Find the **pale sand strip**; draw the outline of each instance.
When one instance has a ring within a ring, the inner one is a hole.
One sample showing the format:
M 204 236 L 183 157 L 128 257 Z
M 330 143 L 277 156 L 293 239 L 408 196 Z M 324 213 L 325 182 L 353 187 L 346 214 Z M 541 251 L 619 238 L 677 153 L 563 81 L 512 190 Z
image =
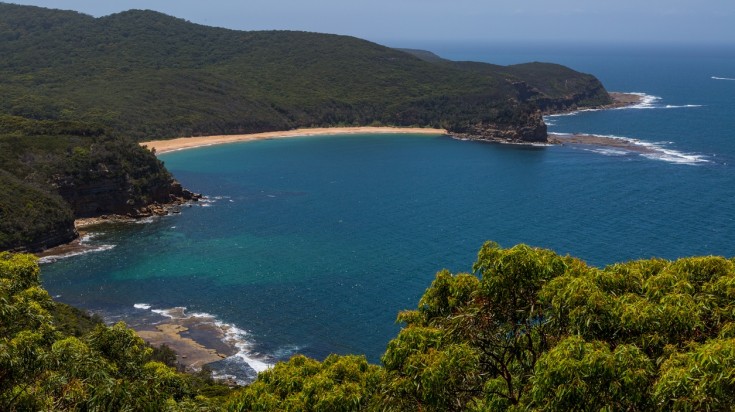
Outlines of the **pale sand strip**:
M 444 135 L 448 133 L 445 129 L 396 127 L 336 127 L 332 128 L 306 128 L 293 130 L 237 135 L 221 135 L 197 137 L 186 137 L 167 140 L 160 140 L 143 142 L 139 144 L 153 150 L 158 154 L 179 150 L 220 144 L 267 139 L 323 135 L 362 134 L 409 134 Z

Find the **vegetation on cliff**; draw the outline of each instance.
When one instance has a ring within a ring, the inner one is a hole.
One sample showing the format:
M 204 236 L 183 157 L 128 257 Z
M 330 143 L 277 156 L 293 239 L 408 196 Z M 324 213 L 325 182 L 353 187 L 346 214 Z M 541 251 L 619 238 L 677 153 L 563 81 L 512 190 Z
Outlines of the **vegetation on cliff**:
M 137 209 L 155 201 L 167 202 L 172 189 L 172 178 L 155 156 L 129 139 L 114 135 L 103 128 L 82 122 L 63 120 L 38 120 L 0 114 L 0 240 L 0 250 L 15 249 L 35 250 L 70 241 L 77 235 L 73 225 L 74 218 L 116 213 L 121 214 L 136 213 Z
M 0 54 L 7 57 L 0 62 L 0 112 L 38 119 L 80 120 L 104 125 L 131 137 L 148 139 L 194 135 L 271 131 L 313 126 L 379 124 L 409 126 L 432 126 L 462 132 L 469 126 L 485 123 L 517 124 L 526 121 L 542 99 L 567 99 L 587 92 L 603 104 L 609 97 L 597 79 L 560 66 L 537 63 L 505 67 L 479 63 L 462 63 L 423 60 L 411 54 L 352 37 L 302 32 L 276 31 L 245 32 L 202 26 L 151 11 L 134 10 L 98 18 L 73 12 L 0 4 Z M 518 82 L 527 82 L 534 95 L 519 89 Z
M 52 317 L 53 303 L 38 282 L 39 270 L 32 256 L 0 254 L 0 410 L 38 409 L 73 410 L 83 409 L 154 410 L 306 411 L 411 410 L 435 411 L 542 410 L 727 410 L 735 401 L 735 260 L 715 256 L 684 258 L 674 261 L 658 259 L 642 260 L 594 268 L 575 258 L 523 245 L 505 249 L 490 241 L 481 248 L 472 273 L 456 274 L 440 271 L 415 308 L 398 314 L 404 327 L 388 345 L 380 366 L 368 364 L 364 357 L 332 355 L 321 362 L 298 355 L 259 375 L 255 383 L 231 393 L 191 376 L 182 375 L 152 358 L 151 350 L 121 323 L 108 328 L 85 319 L 87 326 L 70 328 L 70 316 Z
M 607 103 L 610 97 L 596 78 L 560 66 L 537 63 L 506 67 L 480 63 L 445 61 L 426 52 L 396 50 L 352 37 L 289 31 L 243 32 L 203 26 L 151 11 L 134 10 L 98 18 L 74 12 L 0 3 L 0 151 L 0 168 L 14 177 L 2 174 L 6 198 L 0 208 L 0 250 L 23 248 L 30 251 L 69 241 L 76 236 L 68 214 L 80 217 L 112 213 L 128 214 L 153 201 L 166 201 L 173 188 L 166 170 L 148 153 L 134 146 L 133 141 L 157 138 L 270 131 L 315 126 L 360 125 L 433 126 L 487 140 L 546 140 L 546 129 L 538 111 Z M 35 192 L 36 203 L 24 202 Z M 23 204 L 11 204 L 16 198 Z
M 33 256 L 0 253 L 0 411 L 52 410 L 56 411 L 87 410 L 122 411 L 157 410 L 208 410 L 223 402 L 216 396 L 225 396 L 229 390 L 200 376 L 183 374 L 161 362 L 153 360 L 153 350 L 122 323 L 108 327 L 65 306 L 53 302 L 46 291 L 41 288 L 39 280 L 39 269 Z M 209 393 L 210 397 L 196 397 L 202 393 Z

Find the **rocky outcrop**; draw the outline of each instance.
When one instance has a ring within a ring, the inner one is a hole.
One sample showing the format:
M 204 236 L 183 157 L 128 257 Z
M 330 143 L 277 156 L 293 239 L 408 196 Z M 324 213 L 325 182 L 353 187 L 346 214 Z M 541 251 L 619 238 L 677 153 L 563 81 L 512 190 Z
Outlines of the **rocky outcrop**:
M 529 100 L 544 114 L 549 114 L 573 111 L 583 108 L 588 108 L 600 107 L 611 104 L 613 100 L 603 86 L 598 83 L 596 87 L 592 87 L 578 92 L 560 97 L 534 96 Z
M 167 215 L 173 213 L 179 213 L 180 209 L 180 206 L 190 202 L 195 202 L 202 198 L 202 194 L 194 193 L 182 187 L 180 183 L 174 180 L 171 184 L 168 194 L 168 201 L 164 203 L 158 202 L 154 202 L 139 208 L 135 212 L 134 217 L 142 217 Z
M 145 195 L 136 194 L 134 188 L 125 178 L 104 178 L 81 183 L 74 181 L 57 181 L 58 192 L 71 206 L 75 216 L 83 218 L 105 215 L 120 215 L 134 218 L 168 214 L 171 210 L 169 206 L 176 206 L 188 201 L 195 201 L 202 197 L 185 189 L 175 180 L 148 185 Z
M 520 124 L 494 123 L 480 123 L 472 126 L 460 132 L 454 132 L 450 130 L 450 134 L 455 137 L 461 139 L 505 143 L 546 143 L 548 138 L 547 131 L 547 127 L 540 112 L 529 115 L 527 121 Z

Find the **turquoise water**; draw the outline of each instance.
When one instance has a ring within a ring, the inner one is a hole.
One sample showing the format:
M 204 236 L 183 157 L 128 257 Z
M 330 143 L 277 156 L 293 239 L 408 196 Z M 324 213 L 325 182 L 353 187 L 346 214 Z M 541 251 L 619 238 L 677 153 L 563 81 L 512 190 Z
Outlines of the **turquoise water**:
M 247 360 L 273 362 L 298 352 L 321 359 L 330 353 L 364 353 L 375 363 L 399 327 L 393 322 L 398 311 L 413 307 L 438 270 L 469 271 L 480 246 L 488 238 L 506 246 L 525 243 L 575 255 L 596 266 L 632 259 L 712 254 L 735 256 L 735 81 L 711 79 L 715 77 L 735 78 L 735 55 L 729 52 L 649 55 L 618 49 L 615 56 L 591 53 L 521 50 L 505 55 L 478 47 L 470 51 L 458 48 L 453 56 L 511 63 L 512 59 L 553 60 L 599 75 L 610 90 L 641 92 L 651 96 L 650 104 L 638 109 L 591 112 L 548 118 L 551 132 L 587 132 L 636 139 L 654 149 L 651 155 L 589 147 L 523 147 L 461 141 L 439 136 L 399 135 L 362 135 L 309 137 L 230 144 L 164 154 L 160 157 L 184 186 L 209 196 L 209 201 L 146 224 L 103 226 L 87 243 L 107 250 L 59 260 L 43 266 L 44 284 L 59 300 L 100 312 L 112 321 L 120 318 L 137 325 L 160 321 L 168 308 L 187 307 L 187 313 L 207 313 L 235 329 L 241 354 L 217 366 L 239 376 L 252 375 Z

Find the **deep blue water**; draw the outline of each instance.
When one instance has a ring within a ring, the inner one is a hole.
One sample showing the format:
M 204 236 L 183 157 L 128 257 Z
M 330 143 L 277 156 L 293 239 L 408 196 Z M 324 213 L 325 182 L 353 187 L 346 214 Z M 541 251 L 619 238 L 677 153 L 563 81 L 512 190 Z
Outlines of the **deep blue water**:
M 296 351 L 321 359 L 330 353 L 364 353 L 375 363 L 400 326 L 393 323 L 398 311 L 413 308 L 438 270 L 469 271 L 482 242 L 491 239 L 507 247 L 521 242 L 571 254 L 599 266 L 630 259 L 715 254 L 735 257 L 735 82 L 711 77 L 735 78 L 735 53 L 728 49 L 686 50 L 539 48 L 437 46 L 434 50 L 446 58 L 490 61 L 505 64 L 536 60 L 557 62 L 597 75 L 611 91 L 639 92 L 658 97 L 647 108 L 591 112 L 549 118 L 551 132 L 586 132 L 630 138 L 655 145 L 653 156 L 600 148 L 508 146 L 411 135 L 311 137 L 232 144 L 164 154 L 161 158 L 184 186 L 209 196 L 212 202 L 186 209 L 179 215 L 157 219 L 147 224 L 103 226 L 89 243 L 115 247 L 43 265 L 44 286 L 62 301 L 101 312 L 111 320 L 122 318 L 134 324 L 159 321 L 158 314 L 132 306 L 143 302 L 158 310 L 184 305 L 189 312 L 205 312 L 248 332 L 240 335 L 251 357 L 270 360 L 287 358 Z

